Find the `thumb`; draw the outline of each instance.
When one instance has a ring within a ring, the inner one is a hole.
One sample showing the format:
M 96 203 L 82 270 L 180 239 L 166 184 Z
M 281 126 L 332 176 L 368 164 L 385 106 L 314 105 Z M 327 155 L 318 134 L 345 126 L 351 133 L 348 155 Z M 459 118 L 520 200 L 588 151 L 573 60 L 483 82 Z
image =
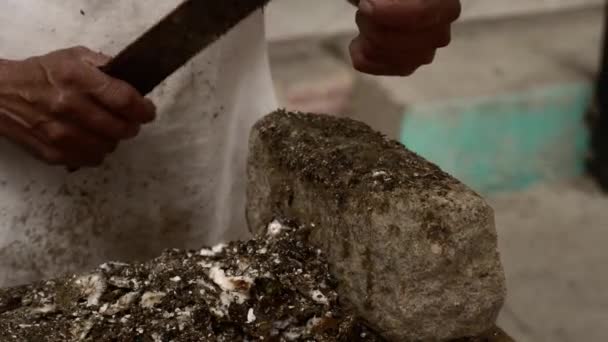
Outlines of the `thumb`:
M 81 57 L 83 61 L 95 67 L 100 67 L 105 65 L 111 61 L 112 57 L 107 55 L 106 55 L 102 53 L 86 49 L 88 50 L 82 51 Z
M 438 24 L 444 21 L 450 22 L 455 20 L 460 15 L 461 7 L 459 0 L 361 0 L 359 4 L 360 11 L 378 24 L 387 27 L 399 29 L 420 29 Z

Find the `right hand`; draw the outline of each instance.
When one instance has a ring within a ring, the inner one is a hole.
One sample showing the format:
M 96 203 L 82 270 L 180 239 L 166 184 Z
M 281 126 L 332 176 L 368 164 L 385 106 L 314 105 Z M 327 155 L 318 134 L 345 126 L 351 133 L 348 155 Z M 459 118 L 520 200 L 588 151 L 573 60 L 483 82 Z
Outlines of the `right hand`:
M 110 58 L 83 47 L 75 47 L 20 61 L 0 61 L 0 135 L 28 149 L 35 156 L 52 165 L 63 165 L 73 169 L 100 165 L 107 155 L 115 150 L 119 142 L 137 135 L 141 125 L 152 121 L 155 117 L 155 108 L 152 102 L 139 94 L 133 87 L 122 81 L 108 76 L 97 68 L 108 62 Z

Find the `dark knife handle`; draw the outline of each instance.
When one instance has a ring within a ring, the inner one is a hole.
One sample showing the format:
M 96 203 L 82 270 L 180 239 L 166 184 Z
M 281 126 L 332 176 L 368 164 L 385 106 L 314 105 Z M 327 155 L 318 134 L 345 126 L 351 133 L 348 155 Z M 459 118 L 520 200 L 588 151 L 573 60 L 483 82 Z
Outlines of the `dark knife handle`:
M 109 64 L 100 69 L 111 76 L 122 80 L 134 86 L 142 95 L 146 95 L 188 61 L 215 41 L 247 16 L 266 4 L 270 0 L 186 0 L 165 17 L 117 55 Z
M 141 64 L 149 64 L 142 61 L 142 56 L 153 53 L 150 48 L 134 43 L 134 45 L 129 46 L 107 64 L 99 68 L 103 72 L 112 77 L 126 82 L 133 86 L 140 94 L 144 96 L 148 94 L 167 77 L 169 76 L 169 72 L 157 69 L 147 69 Z
M 129 83 L 143 95 L 147 95 L 157 86 L 199 52 L 218 38 L 220 32 L 214 31 L 215 27 L 202 25 L 200 20 L 205 21 L 204 13 L 209 12 L 208 7 L 217 7 L 221 0 L 206 1 L 196 0 L 186 0 L 160 21 L 124 49 L 100 70 L 111 76 Z
M 115 59 L 112 59 L 109 63 L 99 68 L 103 72 L 108 75 L 112 77 L 126 82 L 133 86 L 140 94 L 144 96 L 150 93 L 156 85 L 152 85 L 148 82 L 137 73 L 132 71 L 131 63 L 124 60 L 123 61 Z
M 219 32 L 214 31 L 214 26 L 207 27 L 201 24 L 201 20 L 205 19 L 204 15 L 214 3 L 216 7 L 224 1 L 216 0 L 210 1 L 188 0 L 183 2 L 164 18 L 125 48 L 106 65 L 101 68 L 102 71 L 111 76 L 129 83 L 143 95 L 147 95 L 157 86 L 194 56 L 218 38 Z

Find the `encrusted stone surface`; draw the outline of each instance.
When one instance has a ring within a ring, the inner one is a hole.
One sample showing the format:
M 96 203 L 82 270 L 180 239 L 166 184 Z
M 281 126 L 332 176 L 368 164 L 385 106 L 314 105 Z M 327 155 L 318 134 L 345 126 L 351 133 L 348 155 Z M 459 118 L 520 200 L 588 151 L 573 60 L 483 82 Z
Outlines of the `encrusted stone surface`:
M 340 294 L 371 327 L 392 341 L 435 341 L 477 335 L 493 326 L 505 299 L 505 280 L 497 249 L 497 241 L 492 210 L 481 197 L 434 165 L 395 142 L 388 140 L 365 125 L 351 120 L 320 115 L 287 113 L 279 111 L 263 119 L 254 127 L 250 142 L 248 205 L 248 221 L 253 232 L 259 232 L 273 219 L 287 218 L 310 230 L 308 241 L 325 252 L 332 272 L 338 278 Z
M 327 265 L 320 251 L 307 246 L 299 233 L 275 222 L 270 225 L 273 233 L 254 240 L 190 252 L 170 251 L 147 263 L 139 265 L 107 263 L 89 274 L 64 278 L 19 288 L 0 290 L 0 341 L 64 342 L 69 341 L 227 341 L 384 341 L 366 327 L 352 313 L 340 307 L 335 282 L 329 274 Z
M 88 274 L 63 278 L 23 287 L 0 290 L 0 341 L 4 342 L 129 341 L 156 342 L 207 341 L 211 342 L 264 341 L 323 341 L 327 342 L 386 341 L 366 326 L 349 308 L 342 305 L 334 278 L 329 274 L 327 264 L 322 253 L 305 242 L 307 231 L 294 229 L 275 221 L 270 224 L 267 232 L 255 240 L 224 245 L 187 252 L 172 250 L 145 264 L 133 265 L 118 263 L 107 263 Z M 462 339 L 453 342 L 513 342 L 500 329 L 494 328 L 479 337 Z

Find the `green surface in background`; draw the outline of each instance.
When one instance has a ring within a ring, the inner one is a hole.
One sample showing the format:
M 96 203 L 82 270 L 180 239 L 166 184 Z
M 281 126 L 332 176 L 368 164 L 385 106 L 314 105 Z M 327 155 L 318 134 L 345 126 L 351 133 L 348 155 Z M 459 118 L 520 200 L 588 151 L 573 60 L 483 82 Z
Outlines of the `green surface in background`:
M 407 146 L 438 165 L 475 189 L 484 193 L 522 189 L 537 182 L 581 175 L 584 169 L 584 160 L 587 149 L 588 134 L 583 120 L 593 91 L 590 84 L 568 84 L 537 89 L 525 92 L 481 99 L 460 100 L 430 105 L 412 107 L 406 113 L 402 129 L 401 140 Z

